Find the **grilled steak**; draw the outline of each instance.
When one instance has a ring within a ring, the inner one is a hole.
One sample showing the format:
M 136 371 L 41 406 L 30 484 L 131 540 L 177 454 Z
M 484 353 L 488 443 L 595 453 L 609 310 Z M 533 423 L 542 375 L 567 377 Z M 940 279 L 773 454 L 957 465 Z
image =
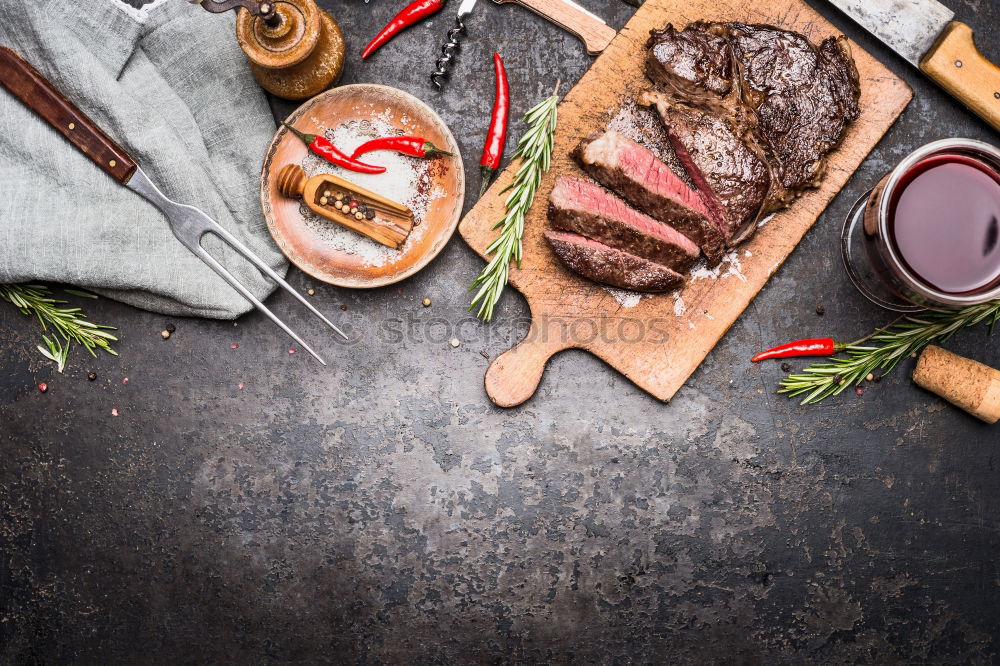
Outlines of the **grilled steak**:
M 576 233 L 618 249 L 660 264 L 679 272 L 686 271 L 700 255 L 698 246 L 674 229 L 630 207 L 622 200 L 590 181 L 567 177 L 559 177 L 550 196 L 548 214 L 550 224 L 554 229 Z
M 759 134 L 770 157 L 776 176 L 774 201 L 788 203 L 800 190 L 817 185 L 825 170 L 827 154 L 840 143 L 848 123 L 859 116 L 860 81 L 845 37 L 828 38 L 817 49 L 803 35 L 766 25 L 696 22 L 679 32 L 669 25 L 662 31 L 654 31 L 648 45 L 647 72 L 652 80 L 666 85 L 668 89 L 689 104 L 714 111 Z
M 590 279 L 617 287 L 639 291 L 652 292 L 668 291 L 682 284 L 684 280 L 680 274 L 664 266 L 576 234 L 558 231 L 546 231 L 545 236 L 555 253 L 568 268 Z
M 765 157 L 745 128 L 722 115 L 674 103 L 665 95 L 647 92 L 640 96 L 640 103 L 655 106 L 668 132 L 674 151 L 703 195 L 711 211 L 724 222 L 724 237 L 729 246 L 735 245 L 752 235 L 771 189 L 772 175 Z
M 648 45 L 646 71 L 650 79 L 665 86 L 682 98 L 692 101 L 703 100 L 713 102 L 728 95 L 732 87 L 734 60 L 725 24 L 696 24 L 678 33 L 670 23 L 661 31 L 653 30 Z
M 574 155 L 583 168 L 595 178 L 651 217 L 667 223 L 700 246 L 710 261 L 717 262 L 723 254 L 724 238 L 721 220 L 713 217 L 699 194 L 693 190 L 649 150 L 613 131 L 608 132 L 580 144 Z

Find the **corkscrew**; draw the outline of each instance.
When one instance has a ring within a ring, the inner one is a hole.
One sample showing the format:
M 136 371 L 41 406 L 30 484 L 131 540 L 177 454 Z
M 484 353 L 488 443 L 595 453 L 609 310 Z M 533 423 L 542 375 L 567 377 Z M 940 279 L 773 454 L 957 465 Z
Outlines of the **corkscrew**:
M 436 68 L 431 77 L 432 82 L 438 89 L 442 89 L 442 83 L 449 77 L 449 69 L 459 53 L 461 40 L 466 34 L 465 21 L 471 14 L 478 0 L 463 0 L 455 19 L 455 27 L 447 32 L 448 41 L 442 48 L 442 55 L 436 62 Z
M 597 55 L 607 47 L 617 34 L 615 30 L 607 25 L 602 19 L 578 4 L 575 0 L 492 0 L 496 4 L 516 3 L 534 12 L 581 39 L 590 55 Z M 436 69 L 430 79 L 439 90 L 442 86 L 442 82 L 447 79 L 450 67 L 455 60 L 460 48 L 461 39 L 466 35 L 465 21 L 471 14 L 478 0 L 463 0 L 456 17 L 456 26 L 448 32 L 448 41 L 442 48 L 442 55 L 436 62 Z

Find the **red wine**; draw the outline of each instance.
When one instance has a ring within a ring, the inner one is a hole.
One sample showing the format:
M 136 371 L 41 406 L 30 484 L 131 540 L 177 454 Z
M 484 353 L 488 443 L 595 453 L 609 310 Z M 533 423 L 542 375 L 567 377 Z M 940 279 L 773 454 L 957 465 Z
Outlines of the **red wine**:
M 957 155 L 938 155 L 919 163 L 905 174 L 896 188 L 890 207 L 890 227 L 893 243 L 906 266 L 924 282 L 936 290 L 952 294 L 966 294 L 985 291 L 1000 282 L 1000 174 L 975 159 Z

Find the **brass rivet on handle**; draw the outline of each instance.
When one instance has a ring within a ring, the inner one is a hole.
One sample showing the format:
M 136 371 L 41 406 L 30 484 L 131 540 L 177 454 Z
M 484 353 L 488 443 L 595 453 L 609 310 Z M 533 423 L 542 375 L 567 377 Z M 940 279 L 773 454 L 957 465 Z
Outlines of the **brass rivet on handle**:
M 995 92 L 994 95 L 996 99 L 1000 99 L 1000 92 Z
M 954 65 L 958 68 L 962 68 L 963 67 L 963 63 L 961 60 L 957 60 Z
M 70 122 L 68 126 L 68 129 L 72 131 L 73 130 L 75 130 L 75 123 Z
M 116 160 L 111 160 L 109 163 L 110 167 L 113 168 L 117 166 L 117 164 Z

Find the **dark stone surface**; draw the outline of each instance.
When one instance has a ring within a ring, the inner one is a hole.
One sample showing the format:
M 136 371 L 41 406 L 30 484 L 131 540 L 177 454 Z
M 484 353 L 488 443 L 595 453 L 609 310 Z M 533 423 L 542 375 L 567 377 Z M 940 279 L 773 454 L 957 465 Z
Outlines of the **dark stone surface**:
M 659 404 L 591 356 L 574 351 L 555 358 L 534 401 L 509 412 L 491 406 L 481 388 L 487 361 L 520 337 L 528 313 L 520 296 L 507 296 L 492 327 L 468 320 L 466 286 L 483 264 L 457 237 L 429 268 L 400 286 L 366 292 L 328 288 L 292 271 L 295 286 L 316 288 L 315 303 L 350 326 L 354 343 L 338 344 L 282 294 L 270 303 L 335 362 L 323 370 L 257 314 L 233 323 L 180 320 L 170 341 L 160 339 L 166 319 L 106 301 L 85 304 L 93 319 L 121 328 L 120 357 L 74 355 L 62 376 L 36 354 L 37 326 L 6 305 L 0 312 L 0 662 L 159 663 L 573 661 L 581 662 L 958 663 L 996 661 L 1000 610 L 998 433 L 912 386 L 909 363 L 858 398 L 852 392 L 807 409 L 774 395 L 779 364 L 749 365 L 750 353 L 775 342 L 818 333 L 848 340 L 891 319 L 853 291 L 840 265 L 837 231 L 850 204 L 908 151 L 935 138 L 963 135 L 997 142 L 997 135 L 819 0 L 813 4 L 913 84 L 916 101 L 792 256 L 670 405 Z M 516 115 L 562 80 L 575 81 L 591 62 L 574 39 L 520 9 L 481 1 L 453 81 L 444 94 L 433 93 L 425 76 L 451 19 L 448 11 L 398 39 L 369 63 L 350 62 L 345 81 L 375 81 L 408 89 L 435 106 L 452 126 L 471 164 L 478 156 L 491 94 L 488 54 L 497 49 L 506 55 Z M 352 52 L 398 8 L 399 2 L 324 1 L 348 32 Z M 985 53 L 1000 61 L 999 8 L 992 0 L 948 1 L 977 30 Z M 1000 367 L 1000 349 L 976 328 L 947 344 L 954 351 Z M 583 0 L 620 27 L 633 10 L 617 0 Z M 454 334 L 464 341 L 457 350 L 444 342 Z

